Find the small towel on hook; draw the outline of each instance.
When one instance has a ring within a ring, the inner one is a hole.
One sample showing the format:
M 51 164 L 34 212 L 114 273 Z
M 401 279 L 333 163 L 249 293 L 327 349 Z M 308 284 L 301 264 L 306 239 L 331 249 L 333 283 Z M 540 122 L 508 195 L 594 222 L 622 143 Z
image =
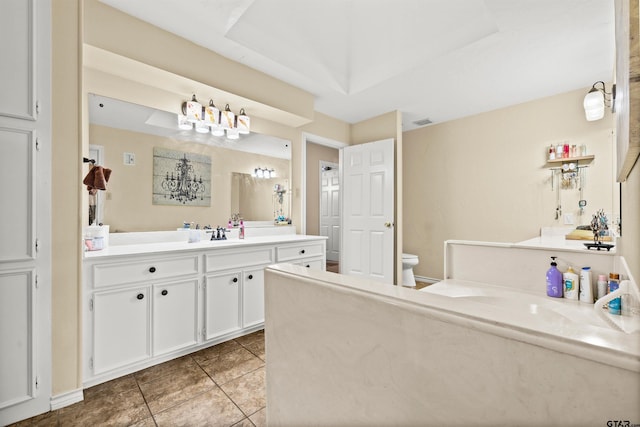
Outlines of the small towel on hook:
M 87 189 L 90 194 L 95 194 L 96 190 L 106 190 L 106 185 L 109 179 L 111 172 L 111 170 L 107 168 L 103 168 L 102 166 L 93 166 L 83 180 L 83 184 L 87 185 Z

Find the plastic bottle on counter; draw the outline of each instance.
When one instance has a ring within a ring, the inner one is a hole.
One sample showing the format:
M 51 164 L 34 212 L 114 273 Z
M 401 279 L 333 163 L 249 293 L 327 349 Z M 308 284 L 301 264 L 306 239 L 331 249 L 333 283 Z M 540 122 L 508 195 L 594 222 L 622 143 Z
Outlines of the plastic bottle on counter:
M 564 297 L 568 299 L 575 300 L 579 300 L 579 277 L 574 271 L 570 265 L 568 269 L 563 275 L 564 281 Z
M 594 303 L 593 290 L 591 282 L 591 272 L 590 267 L 583 267 L 580 272 L 579 287 L 580 288 L 579 295 L 579 301 L 592 304 Z
M 563 298 L 563 277 L 561 272 L 557 268 L 556 257 L 552 257 L 551 267 L 547 270 L 546 277 L 547 295 L 550 297 L 559 298 Z
M 607 294 L 608 283 L 605 275 L 600 275 L 598 276 L 597 287 L 597 299 L 599 299 L 603 297 Z
M 621 298 L 619 297 L 609 301 L 608 305 L 609 313 L 615 315 L 621 315 Z M 608 288 L 609 293 L 613 292 L 619 288 L 620 275 L 616 273 L 610 273 L 609 278 L 609 284 Z
M 244 225 L 243 220 L 240 220 L 239 229 L 239 239 L 244 239 L 245 237 L 245 229 Z

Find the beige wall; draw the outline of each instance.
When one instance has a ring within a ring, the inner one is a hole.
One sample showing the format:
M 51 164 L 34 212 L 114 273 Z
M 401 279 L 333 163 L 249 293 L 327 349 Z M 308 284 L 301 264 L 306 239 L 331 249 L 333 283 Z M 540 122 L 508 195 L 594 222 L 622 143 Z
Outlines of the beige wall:
M 546 164 L 546 150 L 551 143 L 569 140 L 571 144 L 587 144 L 589 154 L 595 154 L 595 160 L 589 165 L 584 196 L 588 203 L 583 216 L 578 215 L 579 190 L 561 190 L 563 213 L 573 213 L 576 223 L 588 223 L 596 210 L 602 208 L 609 212 L 616 208 L 613 163 L 614 140 L 612 136 L 613 120 L 609 113 L 600 121 L 586 122 L 582 106 L 585 90 L 575 91 L 404 133 L 404 247 L 404 251 L 420 255 L 420 263 L 415 269 L 416 274 L 434 278 L 443 278 L 443 242 L 448 239 L 457 239 L 516 242 L 537 236 L 542 226 L 563 226 L 563 222 L 554 220 L 556 202 L 555 193 L 551 191 L 550 174 Z
M 79 316 L 81 291 L 80 272 L 80 222 L 79 215 L 81 151 L 79 146 L 80 136 L 80 52 L 78 48 L 80 7 L 76 1 L 53 0 L 52 6 L 52 218 L 52 396 L 81 387 L 80 338 L 81 325 Z
M 109 200 L 105 200 L 104 223 L 110 225 L 110 232 L 169 230 L 180 227 L 184 221 L 213 226 L 226 225 L 232 212 L 231 203 L 231 172 L 251 174 L 257 166 L 276 169 L 282 183 L 289 180 L 289 160 L 264 156 L 196 143 L 176 140 L 169 138 L 100 126 L 90 125 L 90 143 L 104 147 L 105 160 L 104 165 L 112 170 L 106 193 Z M 177 151 L 206 155 L 211 157 L 211 207 L 153 205 L 152 200 L 153 160 L 153 147 L 160 147 Z M 250 218 L 251 212 L 241 212 L 248 220 L 270 220 L 273 211 L 271 191 L 262 199 L 267 201 L 266 211 L 268 215 L 262 218 Z M 135 165 L 123 165 L 123 152 L 131 152 L 135 154 Z
M 339 151 L 338 149 L 307 142 L 307 148 L 306 171 L 306 234 L 315 235 L 319 235 L 319 223 L 320 219 L 319 214 L 320 204 L 319 200 L 320 194 L 320 181 L 319 177 L 320 173 L 320 161 L 335 163 L 337 164 L 339 160 Z

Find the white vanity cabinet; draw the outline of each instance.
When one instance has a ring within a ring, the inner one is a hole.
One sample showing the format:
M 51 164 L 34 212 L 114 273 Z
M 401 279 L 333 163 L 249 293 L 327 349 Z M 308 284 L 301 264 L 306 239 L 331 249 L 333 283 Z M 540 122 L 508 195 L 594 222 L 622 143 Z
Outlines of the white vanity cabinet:
M 317 269 L 325 269 L 325 238 L 320 236 L 293 236 L 256 237 L 251 241 L 216 242 L 121 245 L 111 246 L 104 250 L 85 254 L 83 269 L 84 282 L 83 335 L 83 385 L 88 387 L 263 328 L 265 318 L 264 301 L 264 268 L 271 264 L 289 262 Z
M 124 259 L 109 259 L 104 262 L 92 262 L 85 265 L 85 279 L 88 304 L 88 311 L 85 315 L 85 328 L 91 328 L 85 332 L 85 368 L 91 376 L 99 375 L 148 360 L 153 357 L 194 345 L 197 341 L 198 321 L 198 291 L 200 280 L 201 255 L 192 253 L 170 256 L 137 256 Z

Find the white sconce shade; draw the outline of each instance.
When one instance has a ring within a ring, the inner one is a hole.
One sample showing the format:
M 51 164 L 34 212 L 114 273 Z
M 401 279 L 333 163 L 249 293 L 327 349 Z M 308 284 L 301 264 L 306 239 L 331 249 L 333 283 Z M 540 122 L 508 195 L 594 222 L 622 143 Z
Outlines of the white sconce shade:
M 225 130 L 221 127 L 219 125 L 217 126 L 213 126 L 211 127 L 211 131 L 212 135 L 220 137 L 225 135 Z
M 258 178 L 263 178 L 264 176 L 264 171 L 260 168 L 259 168 L 255 170 L 255 176 Z
M 220 111 L 213 103 L 210 99 L 209 105 L 204 107 L 204 121 L 210 126 L 215 126 L 219 125 L 220 121 Z
M 244 109 L 241 109 L 239 114 L 236 119 L 237 127 L 238 130 L 240 134 L 249 134 L 250 132 L 250 119 L 245 113 Z
M 271 178 L 275 178 L 276 176 L 276 171 L 273 169 L 271 169 L 270 172 L 270 176 Z
M 230 109 L 228 104 L 227 104 L 224 111 L 221 111 L 220 121 L 221 123 L 220 124 L 223 129 L 232 129 L 236 126 L 234 126 L 235 122 L 235 115 Z
M 210 128 L 209 127 L 205 121 L 202 120 L 197 122 L 195 128 L 196 132 L 201 133 L 209 133 Z
M 593 121 L 601 119 L 604 117 L 605 103 L 605 99 L 604 95 L 601 91 L 596 89 L 591 91 L 585 96 L 584 101 L 585 116 L 587 121 Z
M 239 139 L 239 133 L 237 128 L 233 128 L 235 129 L 228 129 L 226 130 L 227 136 L 228 139 L 235 140 Z
M 178 117 L 178 128 L 182 130 L 191 130 L 193 127 L 192 123 L 188 121 L 185 115 L 179 114 Z
M 188 121 L 192 123 L 195 123 L 202 120 L 202 106 L 196 99 L 195 95 L 193 95 L 192 100 L 187 102 L 186 103 L 186 107 L 184 112 Z

